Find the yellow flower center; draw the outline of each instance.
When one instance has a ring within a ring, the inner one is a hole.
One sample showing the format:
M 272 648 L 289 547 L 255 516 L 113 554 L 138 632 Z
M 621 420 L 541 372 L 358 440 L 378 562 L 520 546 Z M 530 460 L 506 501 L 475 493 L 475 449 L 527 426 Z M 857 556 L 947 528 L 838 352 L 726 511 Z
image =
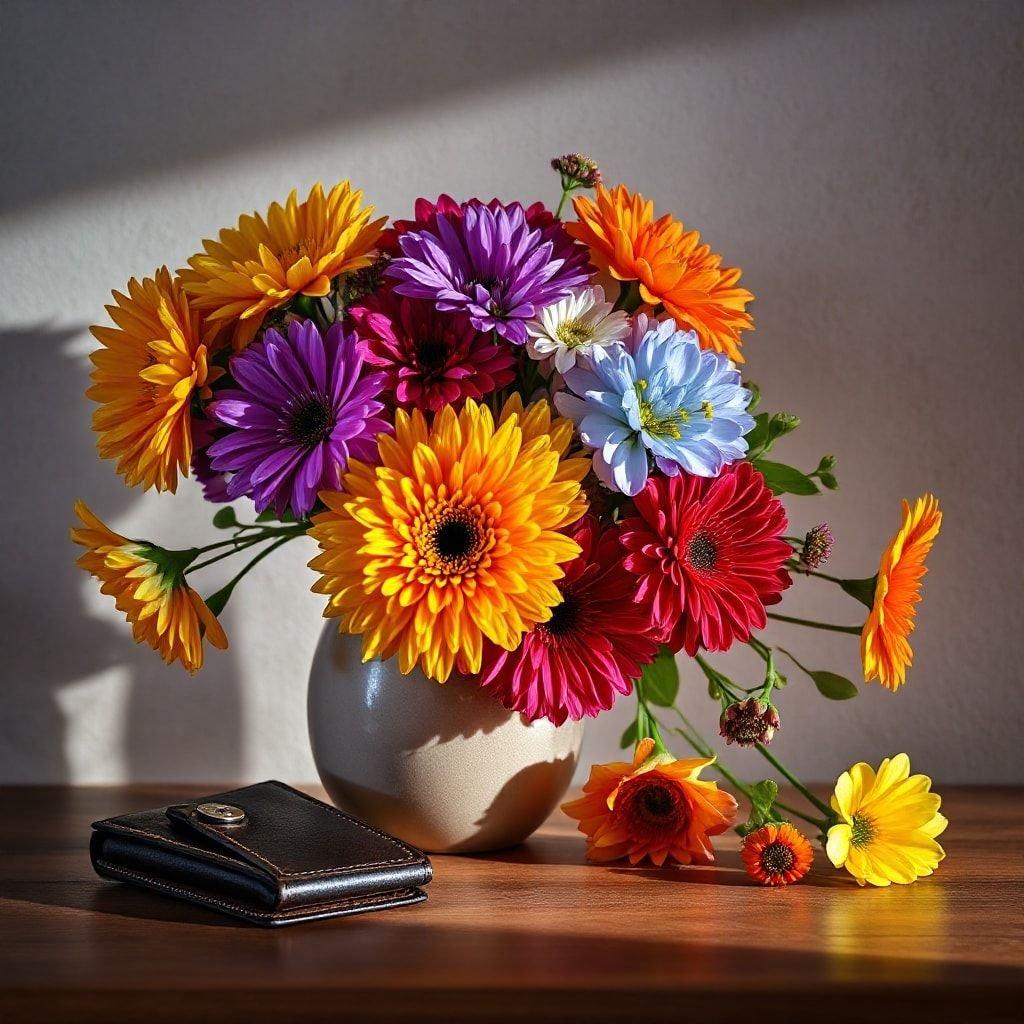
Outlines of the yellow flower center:
M 463 506 L 447 501 L 430 499 L 424 513 L 417 517 L 413 525 L 414 543 L 418 553 L 418 566 L 428 574 L 437 577 L 460 576 L 473 573 L 487 557 L 487 552 L 494 546 L 494 533 L 488 517 L 479 506 Z
M 556 338 L 571 350 L 592 340 L 594 333 L 594 328 L 578 318 L 572 318 L 560 323 L 555 332 Z
M 306 256 L 311 256 L 316 248 L 314 240 L 310 237 L 305 237 L 294 244 L 284 249 L 277 254 L 277 258 L 286 268 L 296 263 L 302 258 Z
M 876 829 L 874 820 L 862 814 L 853 814 L 851 824 L 852 833 L 851 844 L 855 847 L 860 848 L 869 845 L 874 838 Z
M 682 428 L 689 422 L 689 414 L 685 408 L 679 408 L 666 413 L 659 413 L 655 408 L 652 402 L 642 397 L 648 386 L 648 382 L 644 379 L 638 379 L 635 384 L 635 388 L 639 402 L 639 417 L 641 426 L 649 435 L 657 437 L 667 437 L 678 441 L 682 435 Z

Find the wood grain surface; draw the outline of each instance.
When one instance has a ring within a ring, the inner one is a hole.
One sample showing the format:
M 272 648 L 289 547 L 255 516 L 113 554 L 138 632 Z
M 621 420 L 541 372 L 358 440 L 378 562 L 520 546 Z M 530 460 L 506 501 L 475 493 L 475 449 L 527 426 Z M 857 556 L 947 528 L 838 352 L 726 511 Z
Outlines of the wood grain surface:
M 709 868 L 662 869 L 586 865 L 575 824 L 557 813 L 528 844 L 499 854 L 437 858 L 425 905 L 272 931 L 257 928 L 94 876 L 88 859 L 89 824 L 100 817 L 177 801 L 225 787 L 205 787 L 11 788 L 0 790 L 0 1020 L 5 1021 L 355 1021 L 624 1021 L 649 1022 L 936 1021 L 965 1022 L 1019 1020 L 1024 978 L 1024 818 L 1020 789 L 942 789 L 951 826 L 943 840 L 949 855 L 936 876 L 911 886 L 861 890 L 852 879 L 831 869 L 819 851 L 814 870 L 802 884 L 778 891 L 752 886 L 741 869 L 736 836 L 721 837 L 719 863 Z

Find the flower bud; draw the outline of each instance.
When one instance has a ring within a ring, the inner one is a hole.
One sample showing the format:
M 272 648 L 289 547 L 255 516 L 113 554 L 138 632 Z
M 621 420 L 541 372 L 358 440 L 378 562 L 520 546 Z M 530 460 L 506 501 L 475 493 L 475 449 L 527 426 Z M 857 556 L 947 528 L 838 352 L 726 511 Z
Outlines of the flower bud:
M 769 702 L 757 697 L 749 697 L 742 701 L 732 703 L 723 711 L 720 721 L 720 734 L 730 744 L 735 743 L 742 747 L 749 747 L 759 743 L 766 745 L 770 744 L 776 729 L 780 728 L 781 722 L 776 708 Z
M 806 572 L 819 568 L 826 563 L 831 554 L 834 537 L 826 523 L 822 523 L 808 531 L 799 555 L 800 564 Z
M 552 160 L 551 165 L 554 170 L 558 171 L 561 177 L 563 190 L 567 191 L 578 188 L 591 188 L 601 183 L 601 173 L 595 161 L 581 154 L 576 153 L 563 155 Z

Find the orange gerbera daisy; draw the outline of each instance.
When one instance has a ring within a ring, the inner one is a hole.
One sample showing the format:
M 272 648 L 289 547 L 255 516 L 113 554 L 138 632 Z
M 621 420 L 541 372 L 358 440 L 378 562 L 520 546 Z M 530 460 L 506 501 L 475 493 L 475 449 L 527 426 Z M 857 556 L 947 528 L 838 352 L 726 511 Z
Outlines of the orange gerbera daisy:
M 200 339 L 199 317 L 189 304 L 179 282 L 172 280 L 166 266 L 140 283 L 134 278 L 128 283 L 128 295 L 112 292 L 117 304 L 105 307 L 117 327 L 93 326 L 90 331 L 104 346 L 90 356 L 95 367 L 86 396 L 102 405 L 93 415 L 93 428 L 99 435 L 98 448 L 101 458 L 118 458 L 117 471 L 125 476 L 127 484 L 175 492 L 179 470 L 187 475 L 192 449 L 190 404 L 195 393 L 204 399 L 210 396 L 209 385 L 225 371 L 209 365 L 207 348 Z
M 363 191 L 351 189 L 349 181 L 342 181 L 325 196 L 323 186 L 318 182 L 301 204 L 293 190 L 283 207 L 278 203 L 272 204 L 265 218 L 256 213 L 240 217 L 237 229 L 222 229 L 218 240 L 203 240 L 204 252 L 189 258 L 189 267 L 178 272 L 187 291 L 215 334 L 231 323 L 234 347 L 242 348 L 252 340 L 268 311 L 287 304 L 299 294 L 318 298 L 327 295 L 336 276 L 372 265 L 372 252 L 387 218 L 370 221 L 374 206 L 361 207 Z
M 922 579 L 927 571 L 924 562 L 941 527 L 942 517 L 938 501 L 933 495 L 927 494 L 916 500 L 913 509 L 907 501 L 902 502 L 903 516 L 902 525 L 883 553 L 874 593 L 874 602 L 861 634 L 861 650 L 865 682 L 878 678 L 884 687 L 894 691 L 905 682 L 906 672 L 913 660 L 909 637 L 914 628 L 915 606 L 921 599 L 920 588 Z
M 579 222 L 566 224 L 567 231 L 590 248 L 593 261 L 619 281 L 638 281 L 641 300 L 651 306 L 662 304 L 678 325 L 696 331 L 703 347 L 725 353 L 737 363 L 744 361 L 740 351 L 740 331 L 753 329 L 753 320 L 744 308 L 754 297 L 748 290 L 736 287 L 742 270 L 721 266 L 722 257 L 701 244 L 698 231 L 685 231 L 683 224 L 666 214 L 655 221 L 653 203 L 619 185 L 610 191 L 598 184 L 595 200 L 584 194 L 573 199 Z
M 718 788 L 716 783 L 699 779 L 700 772 L 714 762 L 714 757 L 678 760 L 666 752 L 656 753 L 654 741 L 647 737 L 637 745 L 633 763 L 615 762 L 593 766 L 582 798 L 562 805 L 563 812 L 579 821 L 579 830 L 587 836 L 587 859 L 602 862 L 625 858 L 635 865 L 648 857 L 659 868 L 670 858 L 681 864 L 713 862 L 714 854 L 709 837 L 724 832 L 734 820 L 737 805 L 732 796 Z
M 813 862 L 813 850 L 807 838 L 789 822 L 767 824 L 746 836 L 740 853 L 748 875 L 764 886 L 780 886 L 795 883 L 806 875 Z
M 446 682 L 454 666 L 467 675 L 480 671 L 483 637 L 511 651 L 527 629 L 547 619 L 562 599 L 554 581 L 565 575 L 562 566 L 580 552 L 579 544 L 557 531 L 577 519 L 586 508 L 578 486 L 590 463 L 585 459 L 563 459 L 573 430 L 567 421 L 552 422 L 550 406 L 542 401 L 522 412 L 521 403 L 510 403 L 496 425 L 488 408 L 468 399 L 461 413 L 443 407 L 429 428 L 420 410 L 395 412 L 395 437 L 379 436 L 380 467 L 353 461 L 343 481 L 344 493 L 321 493 L 329 510 L 315 517 L 311 533 L 323 550 L 309 565 L 323 574 L 312 590 L 330 597 L 324 616 L 340 618 L 340 630 L 363 636 L 363 660 L 398 654 L 400 671 L 408 674 L 417 663 L 434 680 Z
M 76 563 L 102 582 L 101 593 L 115 597 L 117 607 L 131 624 L 136 642 L 147 644 L 160 653 L 166 663 L 180 661 L 191 674 L 203 665 L 203 636 L 218 649 L 227 649 L 228 641 L 219 621 L 203 600 L 184 580 L 181 555 L 142 541 L 132 541 L 112 531 L 79 500 L 74 509 L 83 526 L 71 530 L 71 540 L 87 549 Z

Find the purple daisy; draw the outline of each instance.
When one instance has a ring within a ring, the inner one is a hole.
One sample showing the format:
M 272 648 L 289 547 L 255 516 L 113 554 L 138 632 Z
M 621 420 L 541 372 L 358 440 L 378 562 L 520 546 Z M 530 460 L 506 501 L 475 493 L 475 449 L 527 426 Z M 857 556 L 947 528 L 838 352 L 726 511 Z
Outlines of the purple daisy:
M 525 322 L 537 315 L 542 308 L 569 295 L 572 288 L 584 284 L 590 276 L 586 250 L 571 240 L 559 222 L 532 228 L 522 204 L 503 205 L 470 200 L 456 213 L 437 213 L 432 228 L 405 232 L 397 240 L 403 256 L 393 261 L 385 273 L 398 281 L 394 291 L 411 298 L 430 299 L 439 311 L 467 313 L 474 328 L 482 332 L 495 331 L 512 343 L 525 344 L 527 337 Z
M 259 513 L 272 505 L 280 517 L 289 506 L 297 518 L 305 517 L 314 506 L 320 489 L 338 489 L 350 458 L 373 462 L 377 454 L 376 436 L 392 428 L 379 414 L 385 407 L 376 397 L 386 381 L 383 373 L 364 374 L 364 348 L 354 334 L 345 334 L 340 324 L 333 325 L 323 337 L 312 321 L 289 322 L 287 338 L 274 329 L 231 360 L 230 371 L 239 389 L 221 391 L 208 408 L 209 415 L 231 430 L 208 448 L 213 470 L 233 473 L 228 483 L 228 499 L 251 496 Z

